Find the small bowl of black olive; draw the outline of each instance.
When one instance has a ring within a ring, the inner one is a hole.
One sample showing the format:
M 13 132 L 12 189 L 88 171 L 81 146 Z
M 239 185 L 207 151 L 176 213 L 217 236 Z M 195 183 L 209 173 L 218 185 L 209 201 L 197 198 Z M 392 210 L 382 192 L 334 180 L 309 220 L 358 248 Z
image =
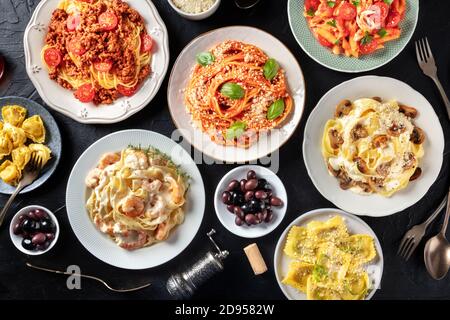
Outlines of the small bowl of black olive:
M 13 243 L 18 250 L 28 255 L 40 255 L 49 251 L 55 244 L 59 236 L 59 225 L 55 216 L 51 211 L 44 207 L 36 205 L 30 205 L 19 210 L 15 215 L 11 221 L 10 228 L 10 236 Z
M 214 204 L 217 215 L 222 224 L 231 232 L 242 237 L 253 238 L 264 236 L 274 230 L 281 222 L 286 212 L 287 204 L 287 195 L 284 185 L 275 173 L 269 169 L 261 166 L 253 165 L 244 165 L 236 168 L 227 173 L 218 184 L 215 194 Z

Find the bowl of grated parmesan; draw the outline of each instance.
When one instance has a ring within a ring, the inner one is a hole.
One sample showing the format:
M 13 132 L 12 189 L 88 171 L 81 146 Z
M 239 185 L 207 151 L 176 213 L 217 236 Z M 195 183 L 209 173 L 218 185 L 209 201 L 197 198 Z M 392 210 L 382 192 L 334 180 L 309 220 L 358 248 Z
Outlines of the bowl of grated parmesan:
M 216 12 L 220 4 L 220 0 L 168 0 L 168 2 L 171 6 L 178 14 L 187 19 L 194 20 L 201 20 L 207 18 Z

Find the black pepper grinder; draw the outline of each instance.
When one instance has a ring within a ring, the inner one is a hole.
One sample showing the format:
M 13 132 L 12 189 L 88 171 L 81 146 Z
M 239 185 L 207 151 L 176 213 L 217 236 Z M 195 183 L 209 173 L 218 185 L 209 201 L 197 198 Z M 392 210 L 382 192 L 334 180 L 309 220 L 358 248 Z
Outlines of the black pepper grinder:
M 192 296 L 197 288 L 217 273 L 224 269 L 223 261 L 230 253 L 226 250 L 221 250 L 211 236 L 216 233 L 215 229 L 211 229 L 207 234 L 207 235 L 214 246 L 217 250 L 217 252 L 208 251 L 201 259 L 181 273 L 173 274 L 168 280 L 166 286 L 169 293 L 174 297 L 178 299 L 186 299 Z

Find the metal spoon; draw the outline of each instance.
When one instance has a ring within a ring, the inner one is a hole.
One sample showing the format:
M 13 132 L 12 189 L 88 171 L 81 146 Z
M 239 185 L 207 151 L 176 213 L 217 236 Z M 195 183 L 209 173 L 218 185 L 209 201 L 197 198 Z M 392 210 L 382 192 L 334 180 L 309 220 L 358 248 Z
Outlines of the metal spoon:
M 235 3 L 238 8 L 243 9 L 249 9 L 253 7 L 261 1 L 259 0 L 235 0 Z
M 424 259 L 426 267 L 428 272 L 434 279 L 439 280 L 444 278 L 448 272 L 450 265 L 450 244 L 446 238 L 445 233 L 448 225 L 450 214 L 450 188 L 449 191 L 449 195 L 447 201 L 447 206 L 446 213 L 442 227 L 440 232 L 435 236 L 428 240 L 425 246 L 424 253 Z

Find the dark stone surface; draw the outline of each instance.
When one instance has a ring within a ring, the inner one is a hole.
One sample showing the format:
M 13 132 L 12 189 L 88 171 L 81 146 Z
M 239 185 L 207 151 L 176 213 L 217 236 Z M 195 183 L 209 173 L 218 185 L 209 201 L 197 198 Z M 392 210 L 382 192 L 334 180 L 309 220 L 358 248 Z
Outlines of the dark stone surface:
M 234 165 L 199 165 L 205 183 L 207 204 L 204 219 L 199 232 L 187 250 L 171 262 L 156 268 L 137 272 L 118 269 L 105 264 L 95 258 L 81 246 L 72 231 L 64 210 L 57 213 L 62 228 L 59 241 L 49 254 L 41 257 L 26 257 L 13 247 L 7 229 L 11 212 L 0 231 L 0 298 L 7 299 L 39 298 L 58 299 L 155 299 L 168 297 L 163 285 L 170 274 L 193 262 L 210 247 L 205 234 L 213 226 L 218 232 L 217 241 L 232 253 L 226 262 L 225 271 L 210 281 L 198 291 L 194 298 L 277 299 L 284 298 L 275 280 L 273 268 L 273 253 L 278 238 L 286 226 L 297 216 L 311 209 L 333 206 L 316 191 L 305 170 L 301 153 L 304 126 L 309 113 L 323 94 L 332 87 L 355 76 L 329 70 L 317 64 L 302 51 L 291 34 L 287 18 L 286 1 L 264 0 L 255 8 L 249 11 L 239 11 L 230 0 L 224 0 L 215 16 L 203 21 L 193 22 L 182 19 L 170 7 L 166 0 L 154 0 L 167 26 L 170 37 L 171 65 L 183 47 L 194 37 L 206 31 L 219 27 L 238 24 L 255 26 L 272 33 L 290 48 L 301 64 L 307 85 L 305 113 L 298 130 L 281 149 L 280 158 L 282 164 L 279 175 L 288 189 L 289 205 L 286 217 L 278 228 L 269 235 L 256 240 L 269 267 L 269 272 L 257 277 L 253 275 L 242 248 L 253 241 L 234 236 L 222 227 L 215 215 L 212 198 L 215 187 L 220 179 Z M 443 167 L 440 176 L 427 195 L 414 206 L 400 213 L 384 218 L 362 218 L 374 229 L 382 244 L 385 260 L 384 272 L 380 290 L 375 294 L 374 299 L 413 299 L 450 298 L 450 276 L 441 281 L 433 281 L 426 272 L 422 258 L 423 242 L 407 264 L 395 255 L 399 241 L 407 229 L 425 219 L 445 195 L 449 182 L 449 122 L 439 95 L 431 80 L 424 76 L 417 65 L 412 41 L 401 54 L 389 64 L 367 74 L 389 76 L 404 81 L 423 94 L 435 108 L 447 137 Z M 64 205 L 66 183 L 72 167 L 79 156 L 88 146 L 102 136 L 121 129 L 138 128 L 153 130 L 169 136 L 175 128 L 168 112 L 166 100 L 167 76 L 162 88 L 148 107 L 125 121 L 111 125 L 83 125 L 49 109 L 60 126 L 63 141 L 63 156 L 56 174 L 42 187 L 17 199 L 15 208 L 30 204 L 39 204 L 54 210 Z M 42 102 L 25 73 L 22 43 L 23 31 L 38 0 L 1 0 L 0 5 L 0 50 L 7 60 L 7 77 L 0 82 L 0 96 L 19 95 Z M 438 65 L 440 78 L 449 93 L 450 22 L 448 18 L 449 4 L 445 1 L 421 1 L 418 26 L 412 40 L 428 35 Z M 149 281 L 153 283 L 151 288 L 131 294 L 116 294 L 107 292 L 105 288 L 92 281 L 82 281 L 82 290 L 67 290 L 64 276 L 42 273 L 27 269 L 26 260 L 43 266 L 63 269 L 72 264 L 78 264 L 83 272 L 99 276 L 119 287 L 126 287 Z M 428 236 L 437 232 L 441 222 L 435 222 L 428 232 Z M 6 196 L 1 196 L 1 203 L 6 202 Z

